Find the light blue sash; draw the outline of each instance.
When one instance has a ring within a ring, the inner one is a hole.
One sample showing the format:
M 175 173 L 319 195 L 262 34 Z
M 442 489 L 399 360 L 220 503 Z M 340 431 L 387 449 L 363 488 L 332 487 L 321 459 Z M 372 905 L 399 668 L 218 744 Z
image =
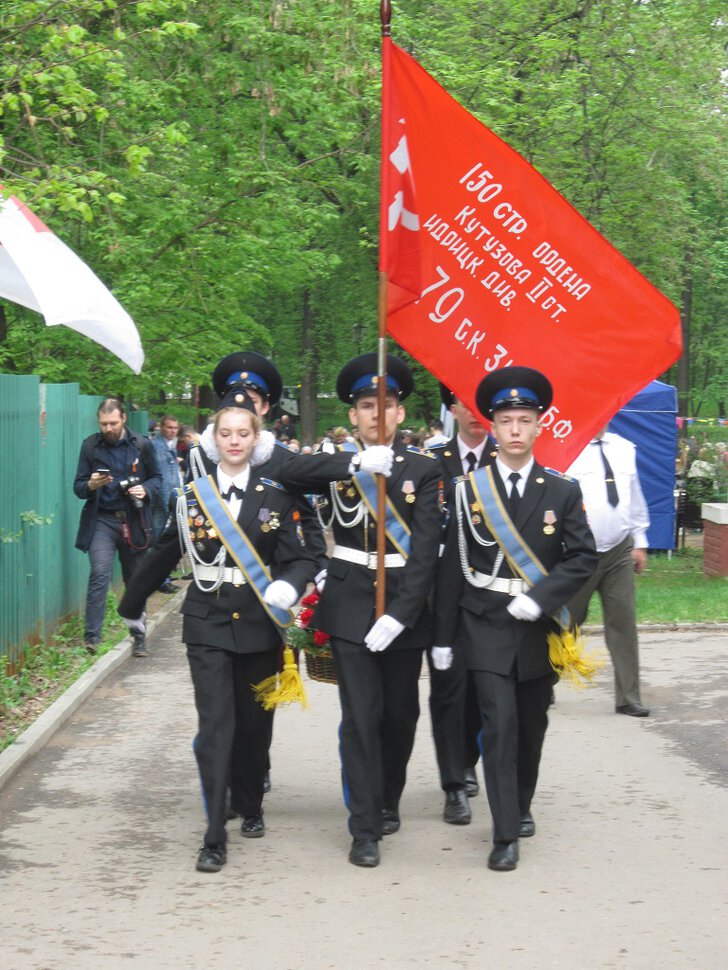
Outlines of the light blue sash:
M 411 531 L 409 527 L 404 521 L 387 495 L 385 509 L 385 525 L 387 537 L 392 544 L 405 560 L 409 557 L 411 545 Z M 378 497 L 377 482 L 375 476 L 371 473 L 363 471 L 356 471 L 352 477 L 353 482 L 372 517 L 377 521 L 378 505 Z M 355 442 L 344 442 L 339 447 L 341 451 L 356 452 L 360 450 Z
M 532 587 L 548 573 L 536 555 L 526 543 L 509 516 L 498 491 L 494 478 L 493 466 L 489 465 L 471 472 L 468 476 L 475 496 L 481 509 L 485 524 L 503 552 L 514 574 L 519 576 Z M 570 613 L 563 606 L 553 618 L 564 629 L 569 629 L 571 622 Z
M 201 507 L 217 532 L 219 538 L 257 596 L 263 608 L 278 627 L 285 628 L 291 626 L 295 618 L 293 613 L 267 604 L 264 600 L 265 591 L 272 580 L 270 573 L 245 533 L 230 513 L 229 509 L 222 499 L 212 475 L 195 479 L 189 486 L 196 496 Z

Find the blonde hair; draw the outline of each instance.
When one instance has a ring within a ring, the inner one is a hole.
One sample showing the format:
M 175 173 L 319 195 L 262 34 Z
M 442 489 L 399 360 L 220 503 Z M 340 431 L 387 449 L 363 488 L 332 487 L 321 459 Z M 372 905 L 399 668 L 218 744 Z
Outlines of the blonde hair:
M 218 428 L 220 417 L 224 414 L 232 412 L 245 412 L 250 416 L 252 429 L 255 434 L 259 434 L 262 429 L 262 420 L 257 414 L 249 409 L 233 406 L 222 408 L 215 413 L 212 423 L 214 433 L 218 433 Z

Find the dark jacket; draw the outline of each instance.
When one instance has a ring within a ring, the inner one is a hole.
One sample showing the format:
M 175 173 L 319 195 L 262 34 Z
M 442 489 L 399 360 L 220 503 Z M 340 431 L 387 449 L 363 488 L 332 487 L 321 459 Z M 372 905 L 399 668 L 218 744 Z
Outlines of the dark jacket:
M 514 620 L 506 610 L 511 598 L 508 594 L 474 587 L 465 580 L 460 559 L 457 522 L 453 503 L 445 551 L 439 568 L 435 599 L 435 644 L 451 646 L 462 643 L 467 668 L 508 675 L 515 667 L 519 680 L 528 680 L 547 675 L 551 670 L 548 658 L 547 634 L 559 628 L 550 615 L 560 610 L 596 569 L 597 557 L 593 537 L 586 521 L 580 488 L 575 482 L 559 477 L 534 463 L 526 485 L 515 524 L 523 538 L 549 573 L 528 592 L 543 610 L 543 616 L 535 622 Z M 498 552 L 498 545 L 481 545 L 474 540 L 466 522 L 464 526 L 468 564 L 479 572 L 490 575 Z M 509 501 L 498 471 L 494 468 L 494 478 L 505 505 Z M 492 536 L 481 522 L 477 532 L 484 540 L 492 540 Z M 497 576 L 505 578 L 513 575 L 505 560 Z M 468 481 L 466 490 L 468 504 L 475 503 L 475 496 Z
M 409 449 L 401 443 L 395 443 L 393 468 L 386 486 L 387 495 L 411 531 L 411 552 L 405 566 L 386 568 L 386 612 L 404 625 L 406 629 L 387 649 L 422 648 L 430 642 L 431 615 L 425 603 L 436 573 L 442 519 L 439 505 L 440 465 L 433 457 Z M 376 592 L 375 587 L 376 571 L 365 566 L 334 557 L 329 561 L 327 581 L 311 625 L 333 636 L 361 644 L 374 622 Z M 365 519 L 353 528 L 346 528 L 334 517 L 332 527 L 336 544 L 360 551 L 376 552 L 376 523 L 371 516 L 365 533 Z M 345 504 L 349 501 L 347 494 L 352 487 L 350 480 L 336 484 Z M 393 553 L 397 550 L 388 542 L 386 552 Z
M 126 434 L 131 445 L 132 460 L 128 464 L 126 475 L 137 474 L 147 493 L 142 510 L 137 510 L 128 496 L 121 496 L 120 501 L 129 523 L 132 545 L 139 547 L 145 546 L 147 541 L 145 530 L 151 530 L 151 504 L 161 486 L 162 478 L 158 468 L 151 440 L 126 428 Z M 75 546 L 82 551 L 87 551 L 94 535 L 98 513 L 101 489 L 89 491 L 88 482 L 95 469 L 109 465 L 104 453 L 107 447 L 98 431 L 86 438 L 82 444 L 73 486 L 75 494 L 85 502 L 81 515 Z M 135 459 L 137 463 L 135 468 L 132 467 Z
M 316 555 L 307 547 L 294 499 L 277 483 L 263 482 L 256 470 L 252 469 L 237 522 L 246 534 L 264 564 L 269 565 L 273 579 L 285 579 L 301 595 L 317 571 Z M 212 646 L 238 653 L 255 653 L 279 647 L 283 635 L 260 603 L 256 594 L 248 584 L 237 586 L 225 582 L 216 592 L 204 592 L 193 581 L 188 588 L 182 609 L 184 616 L 182 638 L 185 643 Z M 141 614 L 146 598 L 160 585 L 180 556 L 179 528 L 176 514 L 171 525 L 154 551 L 145 559 L 132 578 L 118 609 L 122 616 L 136 618 Z M 204 537 L 195 538 L 195 545 L 204 561 L 210 562 L 220 548 L 220 539 Z M 187 494 L 187 512 L 195 531 L 207 532 L 211 525 L 206 519 L 198 526 L 193 523 L 202 514 L 193 497 Z M 233 567 L 234 563 L 228 554 L 226 564 Z M 270 521 L 278 521 L 277 527 L 269 528 Z

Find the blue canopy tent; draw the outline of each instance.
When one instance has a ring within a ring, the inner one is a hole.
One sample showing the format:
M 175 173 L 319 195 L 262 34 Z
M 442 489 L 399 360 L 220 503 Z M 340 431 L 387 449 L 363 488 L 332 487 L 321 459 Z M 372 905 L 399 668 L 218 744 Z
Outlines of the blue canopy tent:
M 635 443 L 637 450 L 637 465 L 641 486 L 648 505 L 651 524 L 647 534 L 650 549 L 673 549 L 675 545 L 675 464 L 677 445 L 677 389 L 660 381 L 653 381 L 629 401 L 611 420 L 608 429 Z

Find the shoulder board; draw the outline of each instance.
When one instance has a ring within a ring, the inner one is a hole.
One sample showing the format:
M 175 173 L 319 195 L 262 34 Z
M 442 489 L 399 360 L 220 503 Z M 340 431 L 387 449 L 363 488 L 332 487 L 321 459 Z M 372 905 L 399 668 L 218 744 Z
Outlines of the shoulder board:
M 275 445 L 282 448 L 287 452 L 292 453 L 287 445 L 283 442 L 278 439 L 275 439 Z
M 437 444 L 433 445 L 427 450 L 426 454 L 434 454 L 436 455 L 443 451 L 449 442 L 444 442 Z
M 570 482 L 577 482 L 577 479 L 573 477 L 567 475 L 554 469 L 548 467 L 544 467 L 544 471 L 553 476 Z
M 415 454 L 432 459 L 434 459 L 437 457 L 430 451 L 424 451 L 417 447 L 413 445 L 407 445 L 406 448 L 407 452 L 411 454 Z
M 267 478 L 262 477 L 258 480 L 263 484 L 275 488 L 283 492 L 287 492 L 287 490 L 280 482 Z

